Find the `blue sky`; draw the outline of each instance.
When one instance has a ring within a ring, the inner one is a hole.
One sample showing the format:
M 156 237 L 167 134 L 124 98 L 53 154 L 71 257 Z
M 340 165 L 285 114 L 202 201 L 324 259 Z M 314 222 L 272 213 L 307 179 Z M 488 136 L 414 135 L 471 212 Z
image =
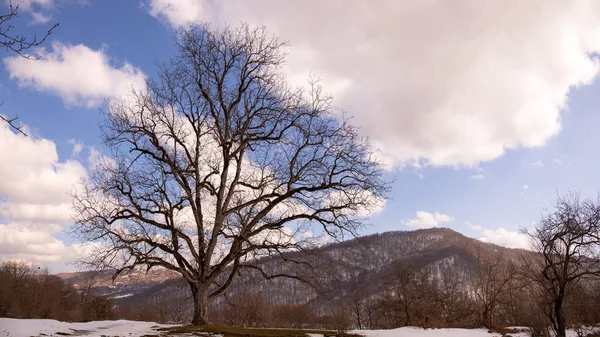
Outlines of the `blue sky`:
M 382 1 L 345 5 L 336 0 L 321 6 L 317 0 L 300 5 L 273 0 L 257 1 L 128 0 L 112 1 L 40 0 L 12 1 L 22 7 L 15 30 L 26 35 L 39 34 L 56 22 L 61 24 L 40 50 L 32 51 L 41 60 L 28 62 L 2 49 L 0 72 L 1 114 L 10 117 L 17 115 L 31 137 L 25 138 L 0 125 L 0 173 L 4 178 L 0 190 L 0 259 L 22 259 L 49 266 L 52 271 L 63 271 L 80 249 L 62 232 L 69 224 L 67 193 L 73 181 L 85 175 L 95 157 L 103 151 L 99 127 L 103 99 L 116 97 L 131 85 L 155 76 L 157 63 L 174 56 L 177 27 L 211 21 L 215 26 L 243 21 L 264 26 L 290 43 L 287 73 L 291 83 L 303 83 L 310 71 L 322 77 L 325 89 L 335 94 L 337 106 L 351 114 L 364 135 L 371 138 L 389 165 L 389 176 L 395 178 L 390 199 L 362 233 L 444 226 L 473 237 L 512 247 L 523 247 L 527 242 L 515 232 L 522 227 L 531 226 L 555 197 L 569 190 L 580 191 L 583 196 L 595 196 L 600 179 L 597 175 L 600 115 L 597 76 L 600 69 L 597 57 L 600 47 L 600 10 L 593 1 L 574 4 L 547 2 L 543 13 L 536 13 L 536 5 L 513 2 L 506 6 L 460 1 L 453 5 L 431 3 Z

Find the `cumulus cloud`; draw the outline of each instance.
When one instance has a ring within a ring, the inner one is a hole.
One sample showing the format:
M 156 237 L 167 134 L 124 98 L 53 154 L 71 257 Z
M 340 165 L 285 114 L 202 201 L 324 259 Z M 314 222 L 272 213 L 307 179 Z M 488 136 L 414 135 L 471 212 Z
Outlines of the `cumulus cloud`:
M 0 166 L 0 226 L 0 260 L 18 259 L 43 264 L 63 264 L 66 259 L 73 259 L 76 255 L 77 246 L 70 246 L 55 237 L 55 233 L 60 233 L 70 221 L 71 210 L 69 192 L 76 181 L 86 176 L 86 169 L 76 160 L 59 161 L 55 143 L 47 139 L 23 136 L 12 132 L 5 123 L 0 123 Z
M 21 202 L 23 203 L 0 202 L 0 215 L 6 218 L 11 219 L 38 221 L 60 222 L 65 223 L 71 219 L 71 203 L 65 202 L 58 204 L 43 204 L 29 203 Z
M 84 144 L 81 142 L 74 139 L 70 139 L 69 138 L 68 143 L 72 145 L 73 147 L 71 155 L 74 156 L 78 155 L 83 149 Z
M 12 4 L 13 7 L 18 6 L 19 10 L 20 11 L 29 13 L 31 16 L 31 24 L 44 24 L 48 22 L 52 19 L 52 15 L 47 12 L 55 8 L 54 0 L 5 0 L 5 4 Z
M 542 168 L 546 165 L 541 161 L 539 160 L 535 160 L 537 161 L 527 162 L 525 163 L 535 168 Z
M 291 42 L 287 72 L 293 83 L 298 78 L 305 78 L 309 69 L 325 80 L 324 86 L 336 94 L 338 104 L 356 116 L 354 121 L 393 164 L 471 166 L 500 157 L 509 149 L 539 147 L 561 130 L 561 110 L 567 108 L 568 93 L 574 87 L 593 83 L 600 68 L 597 54 L 600 50 L 600 3 L 591 0 L 572 2 L 555 1 L 503 2 L 460 1 L 456 2 L 404 1 L 383 0 L 374 2 L 318 1 L 287 2 L 281 1 L 233 1 L 149 0 L 145 3 L 150 14 L 176 27 L 208 20 L 216 24 L 246 21 L 255 24 L 265 24 L 272 32 Z
M 33 12 L 31 13 L 32 17 L 32 23 L 35 24 L 44 24 L 52 20 L 52 15 L 45 14 L 38 12 Z
M 485 177 L 483 173 L 484 169 L 480 167 L 477 167 L 476 169 L 476 173 L 472 175 L 471 174 L 471 179 L 476 180 L 483 180 Z
M 74 183 L 86 174 L 85 168 L 77 161 L 71 160 L 59 161 L 56 145 L 48 139 L 29 137 L 13 133 L 5 123 L 0 123 L 0 175 L 0 195 L 8 196 L 8 201 L 16 203 L 59 204 L 69 201 L 67 192 Z
M 445 223 L 453 221 L 453 217 L 443 214 L 437 212 L 433 213 L 429 213 L 424 211 L 417 211 L 415 218 L 406 221 L 405 220 L 403 224 L 409 227 L 420 229 L 438 227 Z
M 520 233 L 514 231 L 510 231 L 506 229 L 501 227 L 496 229 L 488 229 L 479 227 L 480 232 L 482 236 L 478 239 L 481 241 L 491 243 L 510 248 L 518 248 L 525 249 L 529 248 L 529 239 L 524 235 Z
M 11 79 L 17 79 L 20 86 L 34 88 L 40 91 L 46 91 L 59 95 L 67 105 L 91 107 L 99 105 L 106 98 L 112 98 L 127 94 L 133 88 L 141 89 L 145 87 L 145 75 L 141 70 L 126 62 L 121 67 L 115 67 L 103 50 L 94 50 L 84 45 L 72 45 L 56 42 L 52 44 L 52 51 L 49 52 L 42 48 L 37 51 L 40 60 L 33 61 L 17 56 L 5 58 L 4 63 L 9 73 Z
M 153 0 L 148 2 L 147 7 L 150 14 L 157 18 L 165 21 L 175 27 L 185 26 L 197 21 L 204 16 L 210 16 L 206 14 L 209 11 L 208 2 L 193 0 L 180 0 L 176 1 L 168 0 Z
M 72 263 L 83 253 L 85 247 L 79 244 L 68 244 L 56 238 L 51 232 L 42 230 L 30 226 L 26 223 L 18 223 L 13 222 L 6 224 L 0 224 L 0 261 L 7 261 L 14 260 L 25 261 L 49 268 L 50 272 L 58 272 L 69 271 L 73 268 Z
M 54 0 L 5 0 L 5 3 L 12 3 L 13 6 L 19 6 L 19 9 L 26 11 L 31 11 L 34 7 L 39 6 L 45 8 L 50 8 L 54 6 Z

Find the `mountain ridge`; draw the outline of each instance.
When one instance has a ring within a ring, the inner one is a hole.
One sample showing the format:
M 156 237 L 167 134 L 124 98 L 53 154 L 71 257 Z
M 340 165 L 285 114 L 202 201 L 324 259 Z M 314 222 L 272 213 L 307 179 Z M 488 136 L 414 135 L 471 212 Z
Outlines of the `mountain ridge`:
M 508 248 L 470 238 L 449 228 L 441 227 L 408 231 L 391 231 L 366 235 L 343 241 L 330 243 L 316 248 L 306 255 L 298 255 L 313 265 L 312 269 L 292 264 L 284 264 L 279 256 L 266 257 L 257 261 L 266 272 L 308 276 L 316 283 L 310 286 L 289 278 L 267 280 L 257 273 L 242 273 L 236 278 L 226 294 L 216 298 L 211 305 L 217 309 L 229 305 L 229 298 L 251 294 L 268 295 L 268 302 L 273 305 L 307 305 L 318 311 L 323 311 L 332 303 L 342 301 L 353 292 L 360 291 L 365 297 L 376 297 L 384 286 L 384 281 L 390 278 L 398 264 L 430 269 L 435 278 L 451 269 L 465 277 L 476 264 L 475 249 L 479 249 L 486 254 L 500 254 L 514 261 L 526 250 Z M 184 280 L 174 272 L 154 269 L 147 272 L 131 272 L 112 280 L 112 271 L 68 273 L 56 274 L 67 282 L 80 289 L 86 286 L 92 288 L 95 293 L 112 299 L 117 307 L 123 308 L 142 303 L 155 303 L 162 298 L 191 304 L 189 292 Z

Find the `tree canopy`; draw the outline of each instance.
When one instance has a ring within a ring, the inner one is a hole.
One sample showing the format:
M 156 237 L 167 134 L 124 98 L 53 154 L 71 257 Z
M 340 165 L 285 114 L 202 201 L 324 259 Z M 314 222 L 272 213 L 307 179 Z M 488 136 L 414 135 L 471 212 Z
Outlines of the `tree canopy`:
M 182 30 L 178 36 L 178 56 L 160 66 L 160 74 L 156 80 L 148 80 L 146 88 L 134 90 L 129 96 L 108 102 L 104 110 L 105 122 L 102 127 L 105 144 L 110 151 L 75 192 L 76 225 L 73 232 L 83 240 L 97 243 L 88 263 L 98 267 L 116 267 L 118 271 L 143 266 L 148 268 L 161 267 L 180 272 L 190 286 L 195 304 L 194 324 L 206 323 L 207 302 L 224 292 L 241 269 L 258 267 L 252 263 L 257 257 L 307 248 L 319 233 L 341 239 L 345 233 L 356 233 L 367 215 L 384 200 L 389 184 L 383 178 L 382 168 L 369 144 L 336 108 L 314 78 L 310 79 L 308 88 L 294 88 L 287 84 L 283 71 L 285 43 L 263 29 L 242 25 L 237 28 L 214 29 L 206 26 Z

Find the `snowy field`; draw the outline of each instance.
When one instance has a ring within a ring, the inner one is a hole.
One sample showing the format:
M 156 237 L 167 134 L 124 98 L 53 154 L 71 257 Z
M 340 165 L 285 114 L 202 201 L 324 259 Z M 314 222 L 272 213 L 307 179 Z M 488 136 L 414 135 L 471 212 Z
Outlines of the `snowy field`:
M 53 320 L 31 319 L 20 319 L 0 318 L 0 337 L 65 336 L 113 337 L 114 336 L 138 337 L 150 334 L 155 335 L 159 334 L 155 329 L 161 327 L 167 327 L 173 325 L 163 325 L 151 322 L 142 322 L 122 320 L 110 321 L 99 321 L 83 323 L 70 323 Z M 360 330 L 352 332 L 369 337 L 493 337 L 501 337 L 496 333 L 490 333 L 484 329 L 427 329 L 407 327 L 389 330 Z M 527 337 L 528 333 L 510 334 L 515 337 Z M 576 336 L 575 332 L 569 332 L 569 336 Z M 320 335 L 311 335 L 315 337 Z
M 20 319 L 0 318 L 0 337 L 19 337 L 42 336 L 66 336 L 65 334 L 72 336 L 87 336 L 91 337 L 114 336 L 122 336 L 137 337 L 152 333 L 156 334 L 153 328 L 171 326 L 173 325 L 162 325 L 151 322 L 142 322 L 122 320 L 110 321 L 98 321 L 82 323 L 74 323 L 62 322 L 54 320 L 38 319 Z

